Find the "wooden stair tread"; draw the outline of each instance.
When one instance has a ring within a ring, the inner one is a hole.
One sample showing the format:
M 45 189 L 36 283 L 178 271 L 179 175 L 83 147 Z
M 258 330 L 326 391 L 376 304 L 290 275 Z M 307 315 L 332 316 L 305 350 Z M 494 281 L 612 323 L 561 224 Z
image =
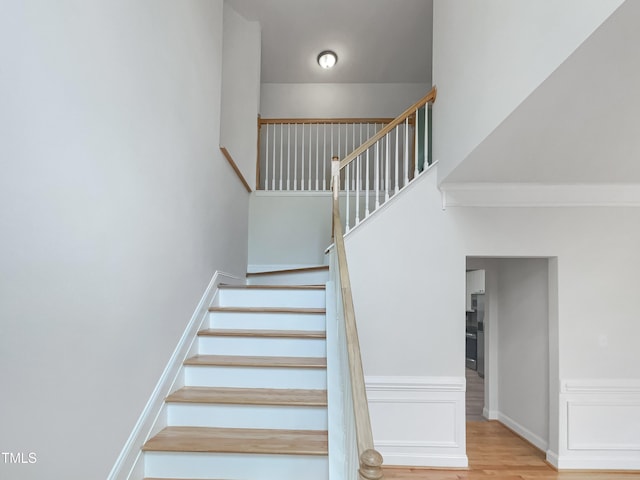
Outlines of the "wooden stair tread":
M 199 452 L 214 453 L 284 454 L 297 455 L 328 455 L 328 436 L 326 431 L 286 430 L 254 429 L 243 429 L 192 427 L 167 427 L 145 443 L 143 451 Z
M 313 406 L 327 406 L 327 390 L 291 389 L 241 388 L 191 387 L 183 387 L 167 397 L 166 401 L 176 403 L 205 403 L 228 404 L 261 405 Z
M 240 285 L 220 284 L 219 287 L 221 289 L 225 289 L 264 290 L 326 290 L 326 286 L 321 284 L 307 285 Z
M 273 270 L 261 272 L 248 272 L 246 276 L 249 277 L 265 275 L 273 275 L 289 273 L 299 273 L 321 271 L 328 271 L 329 267 L 328 265 L 323 265 L 321 266 L 306 267 L 287 269 L 277 270 Z
M 303 338 L 322 339 L 326 338 L 326 332 L 322 331 L 294 330 L 269 330 L 247 329 L 205 329 L 198 332 L 198 336 L 211 336 L 234 337 L 247 337 L 270 338 Z
M 311 308 L 289 307 L 226 307 L 214 306 L 207 309 L 211 312 L 223 312 L 256 313 L 285 313 L 304 314 L 326 314 L 326 308 Z
M 185 365 L 200 366 L 232 366 L 255 367 L 282 367 L 305 368 L 326 368 L 326 358 L 318 357 L 286 357 L 264 356 L 209 355 L 196 355 L 187 359 L 184 363 Z

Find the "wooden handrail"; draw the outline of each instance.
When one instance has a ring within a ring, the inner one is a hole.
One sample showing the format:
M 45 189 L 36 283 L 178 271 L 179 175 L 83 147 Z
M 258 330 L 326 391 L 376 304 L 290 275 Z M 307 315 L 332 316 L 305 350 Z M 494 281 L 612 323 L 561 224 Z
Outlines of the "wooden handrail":
M 236 163 L 229 152 L 224 146 L 219 146 L 220 149 L 224 156 L 227 160 L 249 194 L 252 190 Z
M 437 94 L 437 88 L 434 86 L 425 96 L 408 108 L 394 120 L 389 123 L 367 141 L 357 148 L 343 159 L 340 163 L 340 169 L 343 168 L 382 138 L 394 128 L 401 123 L 408 117 L 415 113 L 415 111 L 430 102 L 435 101 Z
M 360 350 L 353 300 L 339 209 L 339 178 L 340 174 L 338 157 L 333 157 L 332 162 L 333 196 L 333 235 L 337 256 L 343 306 L 348 356 L 351 379 L 351 385 L 354 408 L 355 425 L 360 468 L 359 473 L 361 479 L 368 480 L 377 480 L 383 478 L 382 464 L 383 460 L 382 455 L 374 449 L 373 439 Z
M 394 120 L 394 118 L 380 117 L 376 117 L 374 118 L 258 118 L 259 125 L 274 124 L 348 124 L 352 123 L 375 124 L 385 124 Z

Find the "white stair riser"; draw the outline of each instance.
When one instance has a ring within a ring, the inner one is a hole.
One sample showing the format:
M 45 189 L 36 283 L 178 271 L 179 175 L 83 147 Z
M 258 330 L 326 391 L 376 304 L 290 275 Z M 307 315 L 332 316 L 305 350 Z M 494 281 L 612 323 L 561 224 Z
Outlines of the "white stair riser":
M 290 338 L 248 337 L 206 336 L 200 336 L 198 342 L 198 352 L 202 354 L 227 355 L 272 356 L 326 357 L 326 343 L 324 339 Z
M 310 368 L 264 367 L 237 367 L 215 366 L 184 366 L 185 386 L 222 387 L 255 388 L 281 388 L 304 389 L 326 389 L 326 369 Z
M 309 290 L 285 289 L 246 289 L 224 288 L 218 292 L 218 301 L 220 306 L 235 307 L 288 307 L 325 308 L 325 291 L 313 289 Z
M 200 404 L 172 403 L 167 405 L 168 426 L 177 426 L 239 428 L 288 429 L 297 430 L 327 430 L 327 407 L 299 406 L 240 405 L 218 404 Z
M 209 328 L 249 329 L 295 330 L 325 330 L 325 314 L 272 313 L 221 312 L 211 312 L 209 319 Z
M 327 456 L 300 455 L 215 454 L 203 453 L 149 452 L 145 452 L 145 477 L 202 479 L 219 478 L 234 480 L 259 479 L 264 480 L 326 480 L 328 476 L 328 461 Z
M 247 283 L 251 285 L 318 285 L 325 284 L 328 280 L 328 271 L 319 271 L 317 272 L 306 272 L 296 273 L 280 274 L 262 275 L 248 278 Z

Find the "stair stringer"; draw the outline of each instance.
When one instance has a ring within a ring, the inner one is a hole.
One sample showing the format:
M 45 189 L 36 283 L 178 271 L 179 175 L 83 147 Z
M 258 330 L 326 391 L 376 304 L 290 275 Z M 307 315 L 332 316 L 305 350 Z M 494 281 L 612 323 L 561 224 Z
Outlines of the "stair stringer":
M 106 480 L 138 480 L 144 478 L 144 464 L 141 448 L 147 440 L 164 427 L 166 423 L 165 404 L 165 398 L 183 382 L 183 363 L 193 352 L 197 345 L 197 334 L 207 320 L 209 315 L 208 308 L 216 303 L 219 284 L 244 284 L 245 280 L 228 273 L 216 271 L 204 292 L 192 316 L 141 414 Z

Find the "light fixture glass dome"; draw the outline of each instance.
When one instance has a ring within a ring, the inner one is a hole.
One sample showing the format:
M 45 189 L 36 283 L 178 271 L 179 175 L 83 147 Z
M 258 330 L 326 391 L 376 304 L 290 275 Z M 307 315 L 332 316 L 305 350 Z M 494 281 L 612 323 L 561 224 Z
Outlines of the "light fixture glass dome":
M 337 62 L 338 58 L 336 53 L 329 50 L 327 50 L 320 53 L 317 58 L 318 63 L 321 67 L 325 69 L 329 69 L 333 67 Z

